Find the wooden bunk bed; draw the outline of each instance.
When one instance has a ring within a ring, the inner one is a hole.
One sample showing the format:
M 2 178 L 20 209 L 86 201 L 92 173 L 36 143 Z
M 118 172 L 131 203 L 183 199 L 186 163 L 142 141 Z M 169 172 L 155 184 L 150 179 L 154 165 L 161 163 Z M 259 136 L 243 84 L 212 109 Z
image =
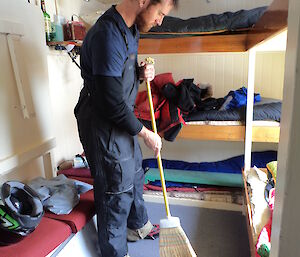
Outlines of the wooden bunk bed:
M 247 51 L 254 46 L 284 30 L 287 26 L 287 22 L 288 0 L 274 0 L 267 10 L 252 29 L 234 33 L 222 34 L 224 33 L 206 34 L 197 36 L 169 38 L 165 39 L 151 38 L 140 39 L 139 44 L 139 54 L 150 54 L 183 53 L 215 52 L 240 52 Z
M 183 53 L 219 52 L 244 52 L 281 32 L 286 29 L 287 25 L 288 0 L 274 0 L 252 29 L 238 32 L 225 34 L 221 33 L 184 37 L 168 38 L 161 39 L 155 38 L 148 38 L 140 39 L 139 48 L 139 54 L 160 54 Z M 182 129 L 177 138 L 189 139 L 210 140 L 235 141 L 245 141 L 245 125 L 230 126 L 226 125 L 222 126 L 206 125 L 185 125 Z M 253 125 L 252 130 L 252 142 L 260 142 L 279 143 L 280 126 L 259 126 Z
M 249 70 L 248 77 L 253 77 L 248 80 L 248 86 L 253 90 L 248 89 L 248 103 L 252 103 L 247 105 L 247 120 L 246 125 L 231 126 L 197 125 L 185 125 L 177 137 L 185 139 L 235 141 L 245 141 L 245 169 L 249 171 L 251 160 L 251 146 L 252 142 L 262 142 L 279 143 L 280 126 L 257 126 L 253 125 L 252 117 L 253 109 L 254 80 L 255 52 L 251 52 L 251 49 L 266 40 L 278 34 L 287 28 L 288 4 L 288 0 L 274 0 L 252 29 L 237 33 L 219 34 L 221 33 L 186 37 L 180 37 L 164 39 L 148 39 L 150 38 L 140 39 L 139 48 L 139 54 L 160 54 L 183 53 L 220 52 L 239 52 L 250 51 L 249 56 Z M 245 192 L 246 212 L 251 257 L 255 257 L 256 250 L 253 235 L 252 219 L 250 198 L 247 188 L 247 182 L 243 171 L 243 176 Z
M 262 42 L 286 29 L 287 23 L 288 0 L 274 0 L 252 29 L 244 29 L 233 32 L 200 33 L 200 34 L 195 33 L 191 36 L 158 39 L 160 38 L 142 38 L 139 42 L 139 54 L 161 54 L 184 53 L 219 52 L 245 52 Z M 188 125 L 183 127 L 177 138 L 188 139 L 210 140 L 231 141 L 245 141 L 245 125 L 234 125 L 236 126 L 220 125 L 216 126 L 212 125 Z M 279 143 L 280 126 L 260 126 L 253 125 L 252 132 L 252 142 L 260 142 Z M 65 42 L 48 42 L 48 46 L 54 46 L 61 50 L 64 47 L 71 44 L 77 47 L 81 47 L 81 42 L 63 41 Z

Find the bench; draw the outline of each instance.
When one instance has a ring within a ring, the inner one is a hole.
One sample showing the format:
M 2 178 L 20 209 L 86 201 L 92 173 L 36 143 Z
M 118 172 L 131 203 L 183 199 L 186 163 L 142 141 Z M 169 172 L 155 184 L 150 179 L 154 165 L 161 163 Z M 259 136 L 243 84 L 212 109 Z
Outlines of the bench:
M 45 256 L 55 249 L 59 245 L 69 238 L 72 232 L 70 226 L 63 222 L 45 217 L 43 217 L 40 223 L 34 231 L 18 243 L 7 246 L 0 247 L 0 257 L 33 257 Z
M 43 257 L 49 254 L 51 255 L 53 251 L 65 242 L 69 240 L 82 230 L 87 223 L 92 220 L 95 215 L 94 198 L 94 194 L 93 190 L 89 190 L 89 191 L 80 195 L 80 201 L 68 215 L 57 215 L 46 211 L 40 223 L 37 227 L 34 232 L 33 232 L 18 243 L 7 246 L 0 247 L 0 257 Z M 70 178 L 75 179 L 92 184 L 93 182 L 92 178 L 76 177 L 69 177 Z M 56 256 L 57 252 L 53 255 Z
M 65 223 L 69 225 L 72 231 L 72 233 L 76 233 L 82 229 L 85 225 L 95 214 L 94 199 L 94 195 L 93 190 L 91 190 L 81 195 L 80 198 L 79 204 L 75 206 L 73 210 L 69 214 L 65 215 L 59 215 L 48 212 L 45 213 L 45 217 L 60 221 Z

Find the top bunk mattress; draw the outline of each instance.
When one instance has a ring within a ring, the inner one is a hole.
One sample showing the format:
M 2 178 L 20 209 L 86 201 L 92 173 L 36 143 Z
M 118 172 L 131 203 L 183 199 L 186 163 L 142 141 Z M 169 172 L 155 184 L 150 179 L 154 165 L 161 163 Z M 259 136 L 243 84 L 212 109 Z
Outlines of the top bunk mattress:
M 186 122 L 205 121 L 203 122 L 212 121 L 239 121 L 244 124 L 246 116 L 246 106 L 242 106 L 242 107 L 225 110 L 219 110 L 197 111 L 193 112 L 184 117 Z M 260 102 L 254 104 L 253 109 L 253 121 L 273 121 L 280 122 L 281 112 L 281 101 L 279 100 L 265 98 Z
M 268 7 L 264 6 L 248 10 L 242 10 L 235 12 L 227 12 L 220 14 L 213 14 L 186 19 L 186 20 L 174 17 L 168 16 L 165 17 L 161 26 L 157 26 L 153 28 L 147 33 L 141 33 L 141 38 L 170 38 L 177 37 L 194 36 L 218 33 L 238 32 L 247 31 L 254 25 L 263 14 Z

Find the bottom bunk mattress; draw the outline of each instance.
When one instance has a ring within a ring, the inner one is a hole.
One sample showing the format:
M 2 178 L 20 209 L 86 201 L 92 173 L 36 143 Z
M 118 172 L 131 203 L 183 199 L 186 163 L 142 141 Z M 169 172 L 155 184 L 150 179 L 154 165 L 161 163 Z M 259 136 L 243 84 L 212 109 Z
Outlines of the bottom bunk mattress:
M 189 162 L 174 160 L 169 160 L 163 159 L 164 172 L 168 196 L 173 197 L 210 201 L 243 204 L 243 195 L 242 191 L 243 185 L 242 169 L 244 165 L 244 156 L 242 155 L 215 162 L 203 162 L 199 163 L 195 162 Z M 143 162 L 143 167 L 146 171 L 145 178 L 144 193 L 150 195 L 162 195 L 161 189 L 160 176 L 156 159 L 145 159 Z M 264 167 L 269 162 L 277 158 L 277 151 L 265 151 L 263 152 L 252 152 L 252 166 Z
M 221 186 L 239 187 L 243 186 L 242 174 L 238 174 L 222 172 L 197 171 L 190 170 L 169 169 L 164 169 L 165 180 L 168 181 L 186 183 L 190 183 Z M 145 176 L 145 184 L 148 184 L 150 182 L 158 181 L 160 178 L 159 170 L 156 168 L 150 168 L 147 172 Z
M 223 186 L 232 186 L 243 187 L 242 170 L 244 166 L 244 154 L 239 156 L 233 157 L 225 160 L 214 162 L 203 162 L 199 163 L 195 162 L 188 162 L 176 160 L 169 160 L 163 159 L 162 162 L 164 169 L 165 178 L 166 182 L 173 182 L 188 183 L 212 185 Z M 151 158 L 143 160 L 143 167 L 146 172 L 145 177 L 145 183 L 153 182 L 160 179 L 159 172 L 156 159 Z M 262 152 L 253 152 L 251 160 L 252 160 L 251 166 L 264 167 L 269 162 L 277 158 L 277 151 L 264 151 Z

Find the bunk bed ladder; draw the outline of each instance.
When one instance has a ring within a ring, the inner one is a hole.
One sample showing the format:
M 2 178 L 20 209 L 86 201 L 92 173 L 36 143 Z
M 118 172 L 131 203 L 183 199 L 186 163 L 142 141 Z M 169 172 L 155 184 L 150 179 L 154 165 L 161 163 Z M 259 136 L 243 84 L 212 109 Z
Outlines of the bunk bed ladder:
M 253 110 L 254 94 L 255 72 L 255 67 L 256 51 L 255 47 L 249 50 L 249 52 L 248 77 L 247 98 L 247 109 L 246 116 L 245 137 L 245 146 L 244 165 L 244 169 L 245 171 L 249 171 L 251 167 L 251 159 L 252 141 L 252 137 L 253 115 Z

